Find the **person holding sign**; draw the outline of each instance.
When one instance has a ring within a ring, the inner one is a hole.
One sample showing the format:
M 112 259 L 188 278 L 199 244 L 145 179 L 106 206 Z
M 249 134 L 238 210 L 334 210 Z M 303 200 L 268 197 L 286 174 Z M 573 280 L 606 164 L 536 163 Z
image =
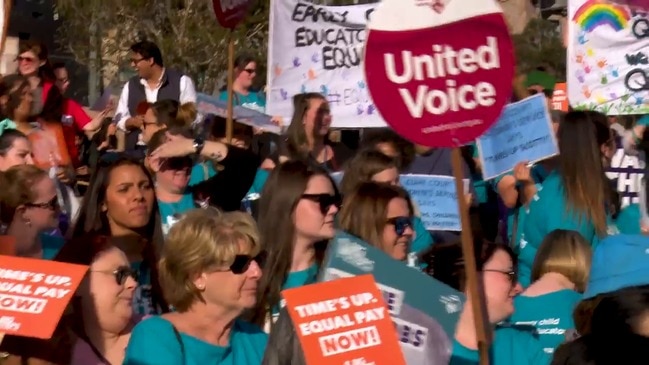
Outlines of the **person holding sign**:
M 492 331 L 493 342 L 490 349 L 491 364 L 498 365 L 544 365 L 550 363 L 550 356 L 544 353 L 542 346 L 530 331 L 521 330 L 504 325 L 497 325 L 512 315 L 514 311 L 513 301 L 515 296 L 521 293 L 521 287 L 517 280 L 516 263 L 516 257 L 508 246 L 490 243 L 486 243 L 476 246 L 476 268 L 482 281 L 485 295 L 488 320 L 492 327 L 487 330 Z M 477 337 L 473 314 L 471 310 L 471 295 L 467 292 L 467 299 L 457 324 L 450 365 L 479 365 L 479 357 Z M 459 277 L 466 277 L 460 273 Z
M 327 171 L 317 166 L 313 166 L 301 161 L 289 161 L 280 165 L 271 173 L 262 193 L 260 202 L 259 223 L 262 245 L 268 252 L 267 268 L 259 286 L 259 298 L 252 314 L 253 322 L 270 330 L 283 305 L 280 292 L 285 289 L 293 288 L 314 283 L 319 272 L 328 240 L 335 236 L 335 217 L 341 205 L 341 200 L 335 184 Z
M 251 216 L 241 212 L 218 214 L 213 210 L 197 209 L 190 212 L 170 230 L 159 265 L 161 283 L 169 302 L 177 311 L 145 319 L 134 328 L 123 365 L 169 365 L 190 364 L 257 365 L 261 363 L 268 337 L 261 328 L 239 319 L 243 311 L 253 308 L 256 301 L 259 280 L 262 276 L 262 267 L 265 254 L 261 249 L 258 232 Z
M 347 165 L 340 186 L 343 196 L 350 194 L 355 190 L 357 186 L 363 183 L 372 181 L 380 183 L 385 183 L 400 187 L 399 178 L 399 173 L 396 160 L 385 155 L 379 151 L 371 150 L 363 150 L 350 160 Z M 413 228 L 415 233 L 411 243 L 409 252 L 419 253 L 424 251 L 430 247 L 434 242 L 431 235 L 426 229 L 421 219 L 413 213 Z
M 608 234 L 618 231 L 612 224 L 611 218 L 619 211 L 619 200 L 604 172 L 605 168 L 615 151 L 614 136 L 610 129 L 605 115 L 595 112 L 569 112 L 559 128 L 557 136 L 560 154 L 557 158 L 557 167 L 545 180 L 529 206 L 520 238 L 520 263 L 519 267 L 521 284 L 525 287 L 530 285 L 531 268 L 538 249 L 544 237 L 555 229 L 577 230 L 593 247 Z
M 413 206 L 408 194 L 403 188 L 386 184 L 369 182 L 358 185 L 356 189 L 346 196 L 340 214 L 340 228 L 345 231 L 384 251 L 389 256 L 396 260 L 405 262 L 410 251 L 410 245 L 414 235 L 413 222 Z

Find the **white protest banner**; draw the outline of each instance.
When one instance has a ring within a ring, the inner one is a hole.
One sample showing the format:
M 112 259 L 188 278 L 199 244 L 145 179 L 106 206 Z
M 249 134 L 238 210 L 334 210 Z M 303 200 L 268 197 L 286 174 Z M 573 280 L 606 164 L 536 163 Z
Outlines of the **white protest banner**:
M 484 180 L 492 179 L 511 170 L 521 161 L 536 162 L 557 155 L 559 151 L 550 116 L 548 111 L 545 95 L 537 94 L 518 102 L 509 104 L 503 111 L 498 121 L 483 135 L 477 140 L 477 144 Z
M 570 0 L 569 5 L 569 15 L 568 70 L 567 76 L 568 98 L 573 108 L 595 110 L 610 115 L 635 114 L 644 114 L 649 112 L 649 10 L 641 10 L 612 2 L 596 0 Z
M 293 96 L 304 92 L 315 92 L 323 94 L 329 101 L 333 117 L 332 128 L 353 128 L 386 127 L 385 123 L 377 111 L 368 93 L 363 71 L 361 65 L 366 23 L 376 4 L 347 6 L 320 6 L 300 0 L 273 0 L 271 4 L 268 59 L 268 96 L 266 114 L 284 117 L 285 120 L 290 120 L 293 113 Z

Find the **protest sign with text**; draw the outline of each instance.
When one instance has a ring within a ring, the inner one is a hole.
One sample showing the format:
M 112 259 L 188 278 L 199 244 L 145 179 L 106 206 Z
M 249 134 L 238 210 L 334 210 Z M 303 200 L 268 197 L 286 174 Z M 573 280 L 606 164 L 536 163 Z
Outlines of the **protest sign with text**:
M 362 67 L 362 50 L 366 35 L 365 28 L 368 20 L 377 4 L 342 6 L 323 6 L 300 0 L 272 0 L 271 5 L 268 56 L 268 88 L 267 113 L 289 120 L 293 114 L 293 96 L 300 93 L 315 92 L 323 94 L 330 103 L 332 115 L 332 128 L 357 128 L 384 127 L 385 123 L 378 113 L 368 93 Z
M 307 364 L 314 365 L 325 364 L 336 365 L 365 364 L 386 365 L 406 365 L 399 346 L 392 322 L 387 311 L 386 305 L 371 274 L 284 290 L 281 292 L 301 343 Z
M 492 125 L 511 96 L 514 71 L 514 58 L 512 41 L 500 6 L 494 0 L 424 1 L 383 0 L 376 8 L 368 24 L 368 33 L 365 50 L 364 67 L 368 88 L 378 110 L 389 125 L 398 133 L 414 143 L 432 147 L 459 147 L 476 139 Z
M 407 190 L 419 209 L 421 219 L 424 225 L 427 230 L 450 231 L 461 231 L 461 223 L 457 201 L 458 198 L 453 177 L 448 176 L 426 175 L 421 175 L 413 174 L 411 175 L 400 175 L 400 182 L 403 188 Z M 464 194 L 468 193 L 469 182 L 468 178 L 463 180 L 465 189 Z
M 6 256 L 0 256 L 0 332 L 11 335 L 49 339 L 52 335 L 68 303 L 71 299 L 87 270 L 88 266 L 69 264 L 52 261 Z
M 233 111 L 233 118 L 236 122 L 261 129 L 267 132 L 277 134 L 281 134 L 281 128 L 271 121 L 271 116 L 262 113 L 258 111 L 240 106 L 234 106 Z M 227 102 L 220 100 L 216 97 L 201 93 L 197 93 L 197 111 L 204 116 L 212 114 L 222 118 L 227 118 Z
M 567 83 L 556 83 L 555 86 L 552 97 L 552 109 L 561 111 L 565 112 L 569 112 L 569 103 L 567 97 Z
M 382 251 L 369 245 L 358 238 L 343 232 L 337 232 L 335 239 L 328 246 L 323 267 L 321 280 L 326 281 L 371 273 L 383 295 L 396 330 L 401 349 L 408 365 L 448 364 L 456 324 L 465 299 L 463 294 L 419 271 L 391 258 Z
M 245 17 L 253 1 L 251 0 L 210 0 L 213 12 L 217 20 L 222 27 L 230 29 L 234 29 Z
M 596 110 L 608 115 L 649 114 L 649 9 L 643 9 L 604 0 L 571 0 L 568 4 L 568 23 L 569 31 L 567 69 L 568 98 L 572 106 L 577 109 Z
M 507 106 L 496 124 L 477 140 L 477 145 L 484 179 L 488 180 L 510 171 L 520 162 L 526 161 L 532 163 L 554 156 L 559 153 L 556 138 L 547 106 L 546 97 L 542 94 L 538 94 Z

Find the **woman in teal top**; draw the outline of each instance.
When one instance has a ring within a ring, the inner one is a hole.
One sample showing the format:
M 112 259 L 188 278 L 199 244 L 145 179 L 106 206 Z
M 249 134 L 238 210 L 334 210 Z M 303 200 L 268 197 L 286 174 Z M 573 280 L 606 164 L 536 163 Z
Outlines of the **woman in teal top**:
M 567 114 L 558 131 L 558 142 L 560 154 L 556 159 L 556 169 L 550 173 L 533 198 L 527 210 L 521 237 L 519 243 L 520 248 L 519 263 L 520 282 L 524 287 L 530 285 L 531 268 L 538 249 L 544 237 L 555 229 L 565 229 L 578 231 L 593 247 L 608 233 L 611 213 L 619 211 L 619 200 L 604 172 L 604 168 L 611 158 L 615 150 L 613 134 L 609 127 L 606 116 L 600 113 L 587 111 L 575 111 Z
M 553 354 L 555 349 L 566 340 L 565 332 L 574 328 L 573 315 L 574 308 L 582 299 L 582 294 L 586 287 L 591 266 L 592 250 L 588 242 L 576 231 L 564 230 L 555 230 L 546 236 L 537 253 L 532 272 L 532 284 L 520 295 L 515 298 L 514 304 L 515 310 L 509 321 L 518 326 L 528 326 L 534 328 L 546 353 Z
M 209 210 L 197 209 L 187 213 L 169 232 L 159 264 L 160 280 L 170 304 L 175 308 L 175 312 L 148 318 L 138 324 L 132 332 L 124 361 L 125 365 L 200 365 L 207 364 L 230 365 L 257 365 L 261 363 L 267 342 L 267 335 L 259 327 L 239 319 L 241 314 L 255 305 L 258 282 L 262 275 L 260 265 L 265 255 L 261 250 L 255 223 L 250 216 L 241 212 L 217 214 Z
M 493 341 L 489 351 L 490 363 L 497 365 L 545 365 L 550 363 L 551 357 L 544 352 L 540 344 L 531 331 L 508 326 L 497 326 L 514 312 L 513 298 L 520 293 L 521 289 L 516 277 L 516 257 L 508 246 L 488 243 L 476 250 L 476 263 L 479 276 L 482 280 L 485 296 L 489 327 L 487 330 L 493 334 Z M 478 340 L 472 308 L 472 300 L 471 295 L 467 293 L 467 299 L 457 324 L 450 365 L 475 365 L 479 364 Z
M 400 186 L 399 179 L 399 172 L 397 166 L 396 160 L 375 149 L 367 149 L 358 152 L 347 164 L 345 170 L 342 180 L 340 184 L 341 192 L 344 196 L 353 191 L 356 187 L 362 183 L 371 181 Z M 434 243 L 432 236 L 426 229 L 421 219 L 413 213 L 412 223 L 415 233 L 410 246 L 409 252 L 416 255 L 425 251 Z
M 245 55 L 238 55 L 234 61 L 234 79 L 233 86 L 234 96 L 233 104 L 239 106 L 265 113 L 266 99 L 264 95 L 258 92 L 253 92 L 251 89 L 253 85 L 255 77 L 257 74 L 257 64 L 255 58 Z M 223 90 L 219 95 L 219 99 L 223 101 L 227 101 L 227 90 Z
M 252 313 L 252 322 L 269 329 L 277 315 L 282 303 L 281 292 L 283 288 L 296 287 L 314 282 L 328 242 L 335 234 L 334 220 L 341 203 L 339 194 L 335 184 L 325 169 L 305 163 L 301 160 L 283 162 L 271 172 L 260 198 L 258 222 L 262 245 L 269 253 L 264 276 L 260 282 L 259 289 L 260 297 Z

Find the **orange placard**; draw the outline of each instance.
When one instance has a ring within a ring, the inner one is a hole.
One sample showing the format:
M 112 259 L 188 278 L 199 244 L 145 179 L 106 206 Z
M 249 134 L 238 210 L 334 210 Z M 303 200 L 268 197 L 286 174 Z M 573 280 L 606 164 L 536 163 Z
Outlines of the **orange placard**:
M 282 294 L 294 325 L 304 352 L 306 363 L 310 365 L 370 365 L 405 365 L 405 361 L 398 341 L 395 328 L 381 294 L 372 275 L 363 275 L 285 290 Z
M 11 335 L 49 339 L 52 335 L 68 303 L 71 299 L 88 269 L 87 266 L 63 263 L 52 261 L 6 256 L 0 256 L 0 332 Z
M 65 140 L 61 124 L 59 123 L 40 121 L 40 127 L 29 133 L 28 137 L 31 142 L 34 162 L 39 168 L 48 169 L 54 165 L 61 166 L 66 166 L 70 164 L 70 157 Z
M 4 255 L 11 256 L 15 255 L 16 251 L 16 239 L 14 236 L 4 235 L 0 235 L 0 255 Z
M 569 111 L 569 105 L 567 95 L 567 83 L 556 83 L 552 98 L 552 109 L 567 112 Z

